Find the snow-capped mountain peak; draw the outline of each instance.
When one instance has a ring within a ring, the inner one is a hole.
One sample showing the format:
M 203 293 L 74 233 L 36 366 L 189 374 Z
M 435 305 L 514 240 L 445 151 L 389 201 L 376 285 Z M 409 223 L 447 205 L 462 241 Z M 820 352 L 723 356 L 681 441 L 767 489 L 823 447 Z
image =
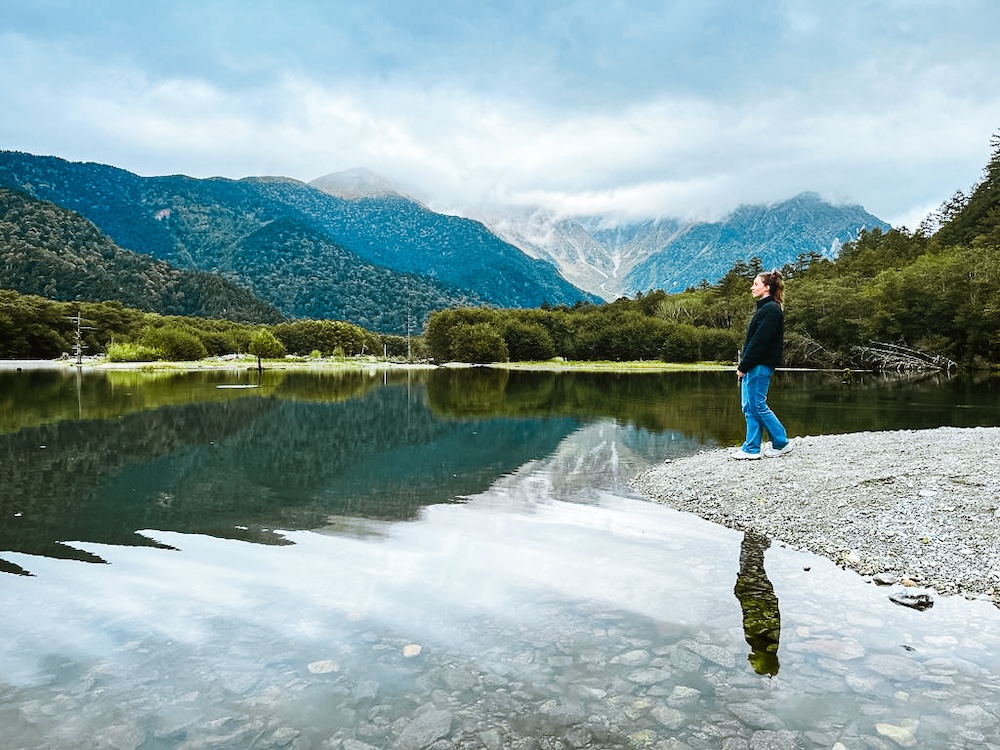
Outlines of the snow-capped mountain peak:
M 772 205 L 742 206 L 721 220 L 709 223 L 666 218 L 617 224 L 604 217 L 561 218 L 544 209 L 528 207 L 498 207 L 473 216 L 506 241 L 530 256 L 552 262 L 567 281 L 608 301 L 657 288 L 678 292 L 703 280 L 714 283 L 738 260 L 746 261 L 758 256 L 765 264 L 779 267 L 813 251 L 829 258 L 837 254 L 842 243 L 854 238 L 861 229 L 877 227 L 888 230 L 888 225 L 859 206 L 834 206 L 813 193 L 805 193 Z
M 548 208 L 526 205 L 470 205 L 445 212 L 481 223 L 494 235 L 531 258 L 553 265 L 566 282 L 608 301 L 657 288 L 675 292 L 703 281 L 714 283 L 736 262 L 758 257 L 765 265 L 778 267 L 809 255 L 836 256 L 843 242 L 853 239 L 861 229 L 888 228 L 887 224 L 858 206 L 830 204 L 815 193 L 804 193 L 783 201 L 764 205 L 744 205 L 717 221 L 705 222 L 668 218 L 622 221 L 606 216 L 562 216 Z M 330 174 L 310 182 L 311 186 L 345 200 L 401 198 L 425 205 L 401 191 L 388 180 L 367 169 L 359 168 Z

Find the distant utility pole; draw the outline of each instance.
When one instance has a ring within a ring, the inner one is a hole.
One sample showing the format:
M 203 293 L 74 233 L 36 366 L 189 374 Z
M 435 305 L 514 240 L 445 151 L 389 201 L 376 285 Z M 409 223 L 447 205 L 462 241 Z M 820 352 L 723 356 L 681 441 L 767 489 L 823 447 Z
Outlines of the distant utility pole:
M 412 362 L 411 336 L 412 318 L 412 307 L 410 289 L 408 282 L 407 284 L 407 317 L 406 321 L 407 333 L 407 361 Z
M 82 331 L 94 329 L 92 326 L 82 326 L 82 313 L 78 310 L 77 316 L 70 316 L 69 319 L 75 323 L 75 343 L 73 349 L 76 359 L 76 363 L 78 366 L 82 365 L 82 357 L 84 349 L 87 348 L 83 343 L 82 336 Z

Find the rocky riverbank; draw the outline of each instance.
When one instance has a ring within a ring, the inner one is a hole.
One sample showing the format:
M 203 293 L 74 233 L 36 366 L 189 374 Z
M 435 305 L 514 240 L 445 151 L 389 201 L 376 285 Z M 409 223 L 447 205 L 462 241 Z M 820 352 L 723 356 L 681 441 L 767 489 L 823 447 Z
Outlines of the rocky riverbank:
M 658 501 L 735 529 L 749 530 L 826 557 L 880 583 L 900 583 L 928 587 L 940 593 L 988 597 L 1000 602 L 1000 428 L 942 428 L 927 430 L 858 433 L 797 438 L 793 453 L 776 458 L 740 462 L 730 458 L 731 449 L 712 450 L 668 462 L 639 474 L 632 482 L 633 488 Z

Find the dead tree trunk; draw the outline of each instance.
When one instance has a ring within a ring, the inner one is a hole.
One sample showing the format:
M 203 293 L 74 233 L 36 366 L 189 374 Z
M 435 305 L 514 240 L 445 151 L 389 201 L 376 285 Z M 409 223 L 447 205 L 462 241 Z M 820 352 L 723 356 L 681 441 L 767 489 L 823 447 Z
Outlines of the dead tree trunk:
M 899 372 L 925 370 L 939 370 L 950 371 L 957 368 L 957 363 L 943 356 L 925 352 L 899 345 L 881 342 L 871 342 L 866 346 L 854 347 L 854 351 L 865 364 L 878 371 L 893 370 Z

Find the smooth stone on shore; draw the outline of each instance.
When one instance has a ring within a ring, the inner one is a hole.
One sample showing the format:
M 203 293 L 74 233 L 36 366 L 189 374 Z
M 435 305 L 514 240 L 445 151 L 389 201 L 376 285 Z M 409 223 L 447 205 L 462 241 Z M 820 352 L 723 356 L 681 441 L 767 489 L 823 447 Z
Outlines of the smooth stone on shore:
M 439 709 L 427 709 L 411 721 L 401 732 L 394 746 L 402 750 L 420 750 L 447 736 L 450 732 L 453 721 L 453 717 L 450 711 Z
M 633 747 L 640 748 L 644 748 L 652 746 L 654 742 L 658 739 L 657 734 L 651 730 L 645 729 L 629 734 L 627 738 L 629 742 Z
M 307 664 L 307 670 L 313 674 L 323 674 L 335 672 L 338 672 L 340 668 L 336 662 L 331 660 L 318 660 Z
M 653 685 L 669 679 L 670 675 L 669 671 L 661 669 L 640 669 L 629 673 L 626 677 L 631 682 L 641 685 Z
M 917 741 L 916 735 L 916 731 L 919 725 L 919 720 L 907 719 L 898 724 L 882 723 L 876 723 L 875 728 L 878 733 L 892 740 L 903 747 L 909 747 L 915 745 Z
M 925 610 L 932 607 L 934 603 L 933 599 L 928 593 L 920 592 L 900 591 L 889 595 L 889 599 L 894 603 L 904 606 L 919 610 Z
M 660 724 L 670 729 L 679 729 L 684 723 L 686 718 L 684 713 L 674 708 L 666 706 L 657 706 L 650 711 L 650 715 Z
M 856 641 L 852 640 L 829 638 L 814 638 L 796 643 L 788 644 L 787 649 L 793 652 L 813 653 L 824 657 L 840 661 L 851 661 L 863 657 L 865 653 L 864 647 Z
M 348 738 L 343 741 L 341 745 L 342 750 L 379 750 L 374 746 L 369 744 L 355 739 Z
M 736 663 L 735 657 L 732 651 L 713 644 L 689 643 L 687 648 L 704 659 L 723 667 L 730 668 L 734 667 Z
M 927 670 L 922 664 L 908 657 L 889 654 L 873 654 L 868 659 L 866 663 L 867 668 L 887 678 L 899 681 L 906 681 L 917 680 L 926 674 Z
M 676 685 L 667 698 L 667 705 L 674 708 L 683 708 L 691 706 L 701 698 L 702 692 L 692 687 L 682 685 Z
M 799 747 L 795 732 L 787 730 L 762 730 L 754 733 L 751 738 L 750 743 L 750 750 L 795 750 Z
M 616 656 L 611 659 L 611 664 L 624 664 L 634 666 L 644 666 L 650 662 L 652 658 L 649 652 L 644 650 L 633 650 Z

